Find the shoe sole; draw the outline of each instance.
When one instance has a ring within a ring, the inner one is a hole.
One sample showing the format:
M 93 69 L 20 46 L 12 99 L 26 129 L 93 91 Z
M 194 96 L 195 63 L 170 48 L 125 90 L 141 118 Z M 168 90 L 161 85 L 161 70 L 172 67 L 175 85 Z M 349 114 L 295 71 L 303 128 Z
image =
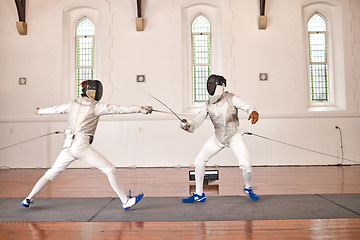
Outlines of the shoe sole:
M 251 197 L 250 194 L 249 194 L 245 192 L 245 194 L 247 194 L 248 195 L 250 199 L 255 200 L 253 201 L 259 200 L 259 196 L 255 197 Z
M 255 200 L 253 201 L 259 200 L 259 196 L 253 197 L 247 192 L 244 190 L 244 193 L 250 197 L 250 199 Z M 254 195 L 256 195 L 255 193 Z
M 184 200 L 181 202 L 186 203 L 192 203 L 196 201 L 199 202 L 204 202 L 206 199 L 206 197 L 203 198 L 191 201 L 184 201 Z
M 27 203 L 22 202 L 21 205 L 22 206 L 26 208 L 29 208 L 31 204 L 32 206 L 34 203 L 34 201 L 29 201 L 31 202 Z

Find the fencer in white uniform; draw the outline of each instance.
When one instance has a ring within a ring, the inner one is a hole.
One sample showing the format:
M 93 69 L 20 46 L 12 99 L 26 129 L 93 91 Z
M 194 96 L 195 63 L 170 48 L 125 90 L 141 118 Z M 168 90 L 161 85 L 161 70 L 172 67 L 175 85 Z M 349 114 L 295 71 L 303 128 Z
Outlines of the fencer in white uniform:
M 181 122 L 180 128 L 192 133 L 202 124 L 208 115 L 213 123 L 215 132 L 204 144 L 195 159 L 195 171 L 196 191 L 189 197 L 182 200 L 186 203 L 197 201 L 200 202 L 206 201 L 206 197 L 203 191 L 203 183 L 205 172 L 205 165 L 213 156 L 226 147 L 231 148 L 238 160 L 239 165 L 242 170 L 245 183 L 244 191 L 252 200 L 258 200 L 259 196 L 255 194 L 251 185 L 251 164 L 248 149 L 242 137 L 241 130 L 239 127 L 238 109 L 247 112 L 249 115 L 248 119 L 253 125 L 258 121 L 259 115 L 255 108 L 232 93 L 223 90 L 226 85 L 226 79 L 222 76 L 213 74 L 208 79 L 207 84 L 207 88 L 210 98 L 204 104 L 201 110 L 197 116 L 189 122 L 185 119 Z
M 102 98 L 102 85 L 100 81 L 96 80 L 87 80 L 81 83 L 82 89 L 82 93 L 81 97 L 67 104 L 46 108 L 36 108 L 35 113 L 40 115 L 45 114 L 61 114 L 68 113 L 69 117 L 67 127 L 64 132 L 66 137 L 61 151 L 52 167 L 39 179 L 28 196 L 24 200 L 21 205 L 27 208 L 34 203 L 32 198 L 46 186 L 48 182 L 53 180 L 60 173 L 67 168 L 69 164 L 78 159 L 80 159 L 97 168 L 107 175 L 109 181 L 111 186 L 120 199 L 125 210 L 129 209 L 142 199 L 143 195 L 142 193 L 134 197 L 126 195 L 116 175 L 116 170 L 113 164 L 91 146 L 100 115 L 140 113 L 147 114 L 152 113 L 152 106 L 146 106 L 142 107 L 134 106 L 127 107 L 107 104 L 98 101 Z

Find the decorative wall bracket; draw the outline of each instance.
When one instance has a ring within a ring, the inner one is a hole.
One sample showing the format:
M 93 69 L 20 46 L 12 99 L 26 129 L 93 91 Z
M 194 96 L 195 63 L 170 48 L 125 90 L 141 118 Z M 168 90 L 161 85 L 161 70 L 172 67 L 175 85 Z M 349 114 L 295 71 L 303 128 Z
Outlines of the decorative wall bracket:
M 265 1 L 267 0 L 260 0 L 260 15 L 258 21 L 258 28 L 261 30 L 265 30 L 267 25 L 267 16 L 265 14 Z
M 26 0 L 15 0 L 15 2 L 17 9 L 19 20 L 20 21 L 16 22 L 16 26 L 19 34 L 22 35 L 27 35 L 27 25 L 25 21 L 25 14 Z
M 27 23 L 20 21 L 21 22 L 16 22 L 16 24 L 17 30 L 20 35 L 27 35 Z
M 136 26 L 136 30 L 139 31 L 143 31 L 144 29 L 144 21 L 142 17 L 141 16 L 141 0 L 137 0 L 137 11 Z

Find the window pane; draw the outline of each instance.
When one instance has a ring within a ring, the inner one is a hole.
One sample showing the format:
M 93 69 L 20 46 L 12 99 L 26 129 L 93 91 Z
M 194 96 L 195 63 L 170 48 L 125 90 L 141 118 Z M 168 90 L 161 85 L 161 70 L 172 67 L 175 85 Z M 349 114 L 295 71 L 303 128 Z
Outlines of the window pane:
M 203 102 L 207 100 L 209 96 L 208 92 L 207 94 L 206 83 L 207 79 L 211 72 L 211 60 L 210 55 L 211 51 L 210 34 L 210 24 L 208 20 L 203 16 L 198 16 L 192 24 L 192 38 L 193 44 L 192 48 L 193 66 L 193 102 Z
M 319 14 L 315 14 L 308 22 L 309 42 L 310 65 L 309 63 L 310 70 L 311 102 L 329 102 L 329 93 L 327 61 L 326 33 L 326 21 Z
M 204 17 L 202 16 L 198 16 L 194 21 L 192 25 L 192 31 L 193 33 L 198 32 L 205 32 L 209 33 L 210 31 L 210 24 L 208 20 Z
M 210 37 L 207 33 L 206 35 L 194 35 L 194 39 L 193 40 L 194 44 L 193 49 L 194 47 L 194 64 L 209 64 L 210 62 L 210 54 L 209 50 L 210 46 Z
M 311 85 L 312 101 L 328 101 L 328 87 L 327 74 L 327 65 L 325 64 L 311 64 L 310 67 Z
M 89 19 L 86 18 L 80 22 L 77 29 L 77 35 L 94 35 L 95 33 L 94 29 L 94 25 L 92 23 Z
M 308 31 L 326 31 L 326 23 L 325 21 L 320 15 L 316 14 L 309 20 L 308 25 Z
M 93 42 L 93 38 L 91 37 L 82 37 L 78 38 L 78 67 L 85 66 L 93 66 L 93 48 L 94 50 Z
M 95 37 L 94 35 L 95 31 L 93 23 L 89 19 L 85 18 L 78 24 L 76 35 L 77 33 L 76 52 L 77 56 L 76 67 L 76 96 L 80 98 L 81 90 L 81 86 L 77 86 L 84 80 L 94 79 L 94 41 Z
M 82 81 L 92 79 L 94 78 L 94 68 L 78 68 L 77 71 L 77 87 L 77 97 L 80 97 L 81 91 L 81 87 L 78 86 Z
M 207 91 L 206 85 L 208 76 L 210 75 L 210 66 L 194 66 L 193 69 L 193 85 L 194 83 L 193 90 L 194 88 L 193 97 L 194 95 L 193 100 L 195 102 L 203 102 L 207 100 L 209 95 Z
M 310 41 L 310 59 L 312 63 L 317 62 L 321 63 L 325 63 L 326 61 L 326 44 L 325 33 L 310 33 L 310 37 L 309 35 Z

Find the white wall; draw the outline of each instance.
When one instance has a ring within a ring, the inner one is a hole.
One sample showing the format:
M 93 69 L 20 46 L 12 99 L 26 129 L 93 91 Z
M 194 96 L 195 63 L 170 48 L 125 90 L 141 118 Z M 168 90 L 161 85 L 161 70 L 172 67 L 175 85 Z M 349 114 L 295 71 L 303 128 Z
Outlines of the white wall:
M 104 102 L 121 105 L 152 105 L 155 109 L 167 110 L 141 91 L 144 89 L 162 100 L 185 118 L 192 118 L 194 111 L 189 105 L 189 75 L 185 33 L 187 20 L 200 4 L 206 4 L 218 22 L 215 32 L 219 34 L 216 50 L 217 61 L 216 68 L 229 82 L 228 89 L 259 108 L 261 118 L 258 124 L 250 126 L 245 113 L 240 113 L 241 123 L 244 129 L 273 139 L 341 157 L 339 130 L 334 128 L 338 125 L 342 129 L 344 158 L 360 162 L 360 114 L 359 110 L 360 62 L 360 0 L 346 0 L 313 1 L 305 0 L 267 0 L 266 10 L 268 25 L 266 30 L 259 30 L 256 23 L 259 13 L 258 0 L 172 0 L 143 0 L 143 17 L 145 21 L 145 31 L 137 32 L 135 28 L 136 1 L 94 0 L 53 0 L 49 1 L 33 0 L 27 2 L 26 16 L 28 35 L 20 36 L 16 31 L 17 12 L 13 0 L 0 1 L 0 95 L 3 99 L 0 103 L 0 148 L 64 128 L 66 124 L 66 116 L 38 116 L 33 113 L 35 107 L 46 107 L 70 101 L 74 91 L 69 79 L 73 79 L 72 40 L 75 19 L 82 14 L 88 13 L 96 20 L 98 56 L 97 78 L 101 79 L 105 88 Z M 154 113 L 150 116 L 139 115 L 102 117 L 97 130 L 93 146 L 107 157 L 117 166 L 189 166 L 204 142 L 213 132 L 209 119 L 192 135 L 179 129 L 177 120 L 170 115 Z M 321 112 L 310 108 L 307 98 L 306 46 L 304 41 L 304 19 L 310 8 L 324 2 L 332 18 L 332 38 L 335 43 L 332 50 L 336 54 L 334 75 L 340 102 L 338 108 L 323 108 Z M 339 163 L 339 159 L 298 149 L 253 136 L 245 136 L 255 165 L 323 165 Z M 50 167 L 61 148 L 63 137 L 52 135 L 9 148 L 0 150 L 0 166 L 29 168 L 34 167 Z M 236 160 L 230 149 L 226 149 L 210 161 L 210 165 L 236 165 Z M 260 82 L 257 75 L 261 72 L 269 73 L 268 82 Z M 136 74 L 146 74 L 146 83 L 135 83 Z M 18 85 L 18 77 L 26 77 L 28 82 L 25 86 Z M 72 167 L 87 167 L 83 162 L 72 164 Z

